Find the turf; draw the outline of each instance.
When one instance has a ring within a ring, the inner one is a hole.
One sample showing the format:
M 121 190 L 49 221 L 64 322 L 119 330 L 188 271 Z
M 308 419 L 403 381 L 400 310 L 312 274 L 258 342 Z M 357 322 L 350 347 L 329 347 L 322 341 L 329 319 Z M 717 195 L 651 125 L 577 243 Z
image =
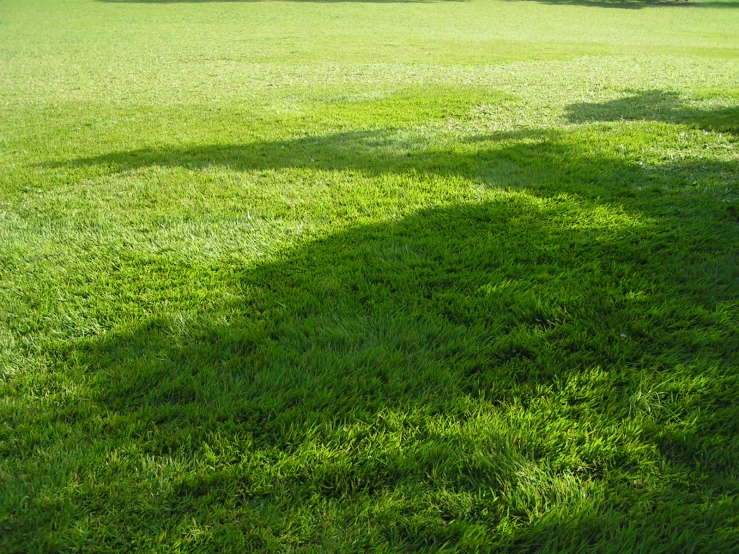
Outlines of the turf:
M 648 2 L 612 1 L 329 2 L 6 0 L 0 4 L 0 550 L 4 552 L 640 552 L 738 552 L 739 544 L 739 4 L 732 1 Z

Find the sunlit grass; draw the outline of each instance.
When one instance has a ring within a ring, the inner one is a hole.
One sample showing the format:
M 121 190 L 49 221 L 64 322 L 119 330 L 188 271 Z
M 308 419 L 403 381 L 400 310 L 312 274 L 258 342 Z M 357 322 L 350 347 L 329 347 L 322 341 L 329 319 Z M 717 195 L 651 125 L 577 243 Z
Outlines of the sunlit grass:
M 0 9 L 0 551 L 125 551 L 732 552 L 739 543 L 738 469 L 739 127 L 739 12 L 733 3 L 545 2 L 124 2 L 13 0 Z

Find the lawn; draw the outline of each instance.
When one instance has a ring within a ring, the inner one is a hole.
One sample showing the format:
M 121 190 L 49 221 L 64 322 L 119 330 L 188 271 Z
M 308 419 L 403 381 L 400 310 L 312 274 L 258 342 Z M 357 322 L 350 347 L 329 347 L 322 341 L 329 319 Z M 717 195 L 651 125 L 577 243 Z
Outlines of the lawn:
M 727 1 L 547 0 L 392 1 L 4 0 L 0 5 L 0 552 L 284 552 L 739 552 L 739 2 Z

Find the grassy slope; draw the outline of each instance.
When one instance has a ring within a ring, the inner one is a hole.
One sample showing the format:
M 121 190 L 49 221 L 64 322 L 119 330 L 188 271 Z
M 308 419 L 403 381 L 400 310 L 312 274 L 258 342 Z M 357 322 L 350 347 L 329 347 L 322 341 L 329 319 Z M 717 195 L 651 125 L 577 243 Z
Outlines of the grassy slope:
M 731 2 L 681 4 L 492 2 L 122 2 L 5 0 L 0 12 L 0 551 L 212 551 L 237 550 L 393 551 L 730 552 L 739 546 L 738 332 L 739 246 L 739 7 Z

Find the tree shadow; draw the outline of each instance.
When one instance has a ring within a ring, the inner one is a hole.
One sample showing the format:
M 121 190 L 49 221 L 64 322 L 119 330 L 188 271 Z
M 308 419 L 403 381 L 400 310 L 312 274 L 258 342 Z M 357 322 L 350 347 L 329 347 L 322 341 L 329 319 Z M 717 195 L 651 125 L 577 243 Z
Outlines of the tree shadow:
M 55 168 L 74 167 L 97 167 L 102 173 L 113 173 L 155 166 L 183 168 L 189 170 L 199 170 L 211 167 L 221 167 L 237 171 L 256 171 L 295 168 L 335 171 L 349 170 L 372 175 L 414 172 L 444 175 L 463 174 L 475 167 L 485 169 L 488 161 L 494 164 L 496 159 L 506 157 L 506 151 L 496 147 L 488 151 L 463 153 L 427 147 L 400 139 L 394 129 L 378 129 L 343 132 L 278 141 L 258 141 L 250 143 L 205 145 L 171 148 L 146 148 L 52 163 L 46 166 Z M 480 141 L 492 143 L 530 138 L 544 143 L 556 137 L 557 133 L 533 131 L 518 131 L 497 133 L 480 137 Z M 526 153 L 528 149 L 513 148 L 512 154 Z
M 228 283 L 232 296 L 185 323 L 166 317 L 152 318 L 137 328 L 82 342 L 63 355 L 83 366 L 94 410 L 114 423 L 96 432 L 93 445 L 125 440 L 149 457 L 178 456 L 187 460 L 205 456 L 202 445 L 217 439 L 239 463 L 181 475 L 140 511 L 165 521 L 173 511 L 203 518 L 216 507 L 229 507 L 246 519 L 281 510 L 285 522 L 315 504 L 337 510 L 335 524 L 349 534 L 360 514 L 387 547 L 432 550 L 484 531 L 499 548 L 574 550 L 633 529 L 669 541 L 675 502 L 686 505 L 679 525 L 716 534 L 728 519 L 709 520 L 704 508 L 736 485 L 735 435 L 737 339 L 721 307 L 734 301 L 738 276 L 735 242 L 738 215 L 708 189 L 695 193 L 696 202 L 676 204 L 660 192 L 667 185 L 690 195 L 698 178 L 707 185 L 739 173 L 736 162 L 688 161 L 651 169 L 575 147 L 558 133 L 510 133 L 491 136 L 492 145 L 471 153 L 420 149 L 396 143 L 390 131 L 363 131 L 279 142 L 135 151 L 77 160 L 73 164 L 120 171 L 157 165 L 198 170 L 216 165 L 243 171 L 297 167 L 375 174 L 458 175 L 498 192 L 481 202 L 427 208 L 402 219 L 352 228 L 296 248 L 277 261 L 247 268 L 235 261 L 209 271 Z M 397 490 L 407 495 L 466 494 L 474 499 L 469 510 L 442 503 L 440 510 L 409 514 L 399 507 L 361 513 L 389 501 Z M 579 450 L 547 425 L 555 416 L 582 425 L 601 440 L 621 436 L 616 446 Z M 660 491 L 634 481 L 644 470 L 642 455 L 651 451 L 667 473 L 690 475 L 691 491 L 674 484 Z M 174 283 L 203 278 L 184 259 L 152 257 L 147 272 L 182 273 Z M 568 496 L 567 489 L 580 493 L 585 482 L 607 483 L 598 503 Z M 642 395 L 645 381 L 668 386 L 664 410 Z M 523 523 L 552 508 L 559 519 L 531 530 Z M 700 379 L 713 380 L 704 392 L 687 401 L 684 387 Z M 613 420 L 638 428 L 632 438 L 597 431 L 613 428 Z M 252 530 L 252 548 L 267 548 L 270 528 Z M 676 430 L 684 418 L 693 422 L 694 440 L 680 441 Z M 554 397 L 556 406 L 536 419 L 537 398 Z M 126 511 L 106 516 L 111 529 L 121 525 Z M 89 490 L 80 485 L 68 501 L 82 503 Z M 496 526 L 505 518 L 520 531 L 504 534 Z M 546 530 L 570 528 L 560 542 Z M 711 414 L 693 412 L 710 398 Z M 599 391 L 586 399 L 577 391 L 590 388 Z M 393 448 L 383 441 L 385 436 L 400 437 Z M 82 420 L 70 407 L 69 421 Z M 706 544 L 724 546 L 719 536 Z M 612 202 L 622 194 L 625 208 Z
M 704 1 L 672 0 L 505 0 L 508 1 L 524 1 L 529 2 L 533 1 L 549 5 L 561 5 L 635 10 L 651 8 L 739 8 L 739 2 L 731 0 Z
M 410 142 L 392 130 L 366 130 L 344 132 L 279 141 L 257 141 L 252 143 L 207 145 L 171 148 L 145 148 L 46 164 L 53 168 L 91 167 L 101 175 L 139 170 L 151 167 L 167 167 L 196 171 L 212 168 L 251 172 L 296 169 L 337 172 L 350 171 L 372 177 L 383 175 L 398 175 L 463 178 L 472 180 L 485 187 L 511 187 L 544 195 L 571 193 L 585 199 L 620 196 L 632 203 L 641 190 L 677 189 L 688 195 L 698 193 L 694 186 L 696 174 L 715 175 L 719 165 L 724 175 L 735 173 L 736 163 L 726 162 L 719 164 L 694 160 L 673 165 L 668 172 L 664 166 L 651 166 L 628 161 L 613 153 L 604 152 L 594 163 L 584 144 L 573 147 L 570 143 L 575 135 L 557 131 L 527 130 L 495 133 L 468 138 L 466 148 L 451 150 Z M 644 113 L 630 110 L 630 103 L 621 111 L 621 102 L 572 107 L 571 122 L 619 120 L 624 112 L 637 119 L 663 117 L 651 110 L 649 102 Z M 685 110 L 674 110 L 664 114 L 664 120 L 695 125 L 719 126 L 723 131 L 730 132 L 736 128 L 732 118 Z M 667 211 L 666 203 L 653 202 L 649 210 Z M 713 180 L 711 186 L 720 186 L 720 181 Z
M 99 2 L 118 4 L 127 4 L 131 3 L 140 4 L 171 4 L 194 3 L 198 4 L 205 3 L 254 3 L 267 2 L 298 3 L 310 2 L 313 3 L 425 3 L 448 2 L 464 2 L 468 0 L 95 0 Z
M 592 367 L 606 368 L 602 404 L 588 411 L 574 399 L 573 410 L 588 418 L 587 427 L 608 426 L 609 417 L 627 421 L 645 376 L 664 372 L 668 379 L 697 379 L 710 364 L 728 364 L 737 340 L 706 339 L 706 331 L 724 327 L 716 307 L 731 295 L 733 254 L 717 254 L 707 263 L 698 254 L 683 260 L 677 273 L 675 255 L 664 243 L 665 228 L 570 228 L 565 221 L 582 219 L 594 206 L 544 205 L 525 195 L 512 195 L 489 203 L 429 209 L 397 222 L 365 226 L 301 247 L 285 260 L 250 270 L 229 267 L 233 290 L 249 292 L 180 329 L 169 319 L 153 320 L 130 332 L 111 335 L 74 353 L 89 370 L 92 397 L 104 412 L 114 412 L 120 429 L 136 425 L 139 445 L 151 456 L 194 455 L 207 436 L 248 437 L 249 449 L 286 468 L 267 488 L 263 469 L 252 467 L 241 477 L 231 469 L 181 477 L 155 509 L 198 501 L 226 505 L 239 493 L 249 497 L 246 514 L 266 503 L 282 507 L 287 516 L 316 497 L 335 502 L 377 502 L 403 486 L 434 487 L 433 480 L 449 490 L 487 497 L 476 507 L 489 515 L 464 517 L 454 511 L 426 516 L 413 530 L 400 533 L 403 520 L 374 523 L 407 547 L 461 540 L 466 527 L 506 517 L 525 519 L 555 499 L 566 507 L 582 502 L 560 492 L 562 476 L 539 474 L 562 451 L 563 443 L 543 445 L 537 435 L 547 429 L 544 420 L 523 430 L 519 424 L 474 430 L 485 417 L 468 410 L 512 403 L 528 408 L 539 390 L 585 378 Z M 663 461 L 681 471 L 698 472 L 718 494 L 731 488 L 730 473 L 737 466 L 723 446 L 733 425 L 714 426 L 716 419 L 730 421 L 736 410 L 726 392 L 713 400 L 715 412 L 695 422 L 700 438 L 678 447 L 659 421 L 641 424 L 640 446 L 660 449 Z M 606 514 L 616 510 L 619 524 L 627 525 L 635 499 L 670 503 L 678 492 L 649 490 L 638 496 L 627 490 L 626 498 L 601 508 L 585 537 L 597 541 L 612 523 Z M 578 462 L 589 468 L 581 479 L 597 479 L 608 470 L 638 475 L 641 459 L 625 449 L 582 455 Z M 372 441 L 394 429 L 384 418 L 408 418 L 419 426 L 403 448 L 373 451 Z M 326 447 L 358 426 L 365 440 L 330 462 L 304 451 Z M 499 538 L 501 546 L 525 542 L 535 548 L 554 537 L 526 529 L 520 538 Z M 637 524 L 650 530 L 649 516 L 663 541 L 671 528 L 659 529 L 672 515 L 655 508 Z M 466 419 L 459 437 L 433 431 L 434 425 L 450 417 Z M 719 274 L 715 291 L 695 290 L 695 269 Z M 705 515 L 692 505 L 684 513 L 691 525 L 705 521 Z M 719 370 L 711 374 L 719 391 L 732 381 Z M 628 291 L 649 291 L 641 302 L 629 302 Z M 680 315 L 690 314 L 690 328 L 674 327 Z M 571 533 L 561 537 L 583 546 Z M 449 528 L 444 520 L 461 520 Z
M 568 121 L 572 123 L 636 120 L 655 121 L 690 125 L 701 129 L 739 135 L 739 107 L 731 107 L 714 110 L 705 110 L 686 105 L 679 93 L 659 90 L 650 90 L 636 93 L 631 96 L 602 103 L 581 103 L 568 106 L 566 112 Z

